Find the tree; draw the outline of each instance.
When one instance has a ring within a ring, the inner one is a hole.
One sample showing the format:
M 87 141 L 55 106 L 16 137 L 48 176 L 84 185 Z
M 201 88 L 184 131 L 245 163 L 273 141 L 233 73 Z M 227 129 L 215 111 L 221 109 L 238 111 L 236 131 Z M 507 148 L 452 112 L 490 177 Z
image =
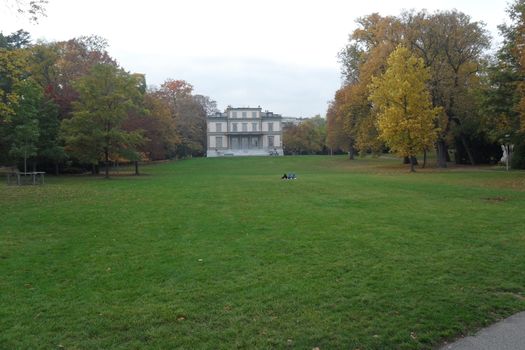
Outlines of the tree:
M 432 146 L 436 139 L 438 130 L 435 126 L 436 119 L 441 111 L 441 108 L 433 108 L 426 84 L 430 77 L 429 70 L 424 68 L 423 60 L 412 55 L 406 47 L 399 46 L 388 58 L 386 71 L 383 75 L 373 78 L 370 87 L 371 94 L 370 99 L 378 110 L 378 123 L 380 136 L 395 153 L 411 158 L 411 171 L 415 171 L 414 166 L 414 159 L 417 154 Z
M 368 87 L 373 76 L 384 72 L 387 57 L 403 39 L 402 25 L 399 19 L 392 17 L 383 17 L 375 13 L 360 18 L 356 21 L 359 27 L 351 34 L 347 45 L 339 54 L 339 58 L 342 65 L 342 73 L 345 83 L 343 87 L 336 92 L 330 113 L 327 113 L 329 139 L 333 146 L 333 141 L 337 140 L 337 147 L 348 152 L 349 159 L 353 159 L 356 151 L 378 153 L 383 147 L 383 143 L 379 140 L 375 120 L 376 116 L 372 112 L 368 96 L 369 92 Z
M 206 149 L 206 119 L 207 111 L 212 111 L 216 110 L 215 102 L 206 97 L 200 95 L 192 96 L 193 86 L 183 80 L 179 80 L 167 79 L 161 86 L 158 93 L 167 103 L 177 126 L 178 137 L 180 141 L 177 146 L 176 154 L 180 157 L 197 156 L 203 155 Z
M 377 137 L 377 117 L 368 102 L 368 86 L 372 77 L 385 72 L 387 56 L 401 43 L 417 56 L 423 59 L 430 72 L 430 77 L 428 86 L 434 107 L 443 107 L 445 117 L 440 119 L 441 129 L 436 145 L 439 166 L 446 167 L 449 145 L 453 144 L 457 152 L 463 149 L 469 162 L 473 164 L 476 157 L 469 142 L 482 134 L 479 99 L 480 73 L 484 65 L 483 54 L 489 43 L 488 35 L 482 23 L 471 21 L 470 17 L 458 11 L 440 11 L 430 14 L 426 11 L 416 12 L 403 12 L 399 17 L 383 17 L 377 14 L 372 14 L 356 20 L 359 26 L 350 36 L 349 42 L 339 55 L 345 84 L 336 94 L 330 117 L 341 120 L 337 123 L 330 121 L 330 127 L 336 125 L 342 126 L 348 142 L 353 143 L 357 149 L 379 151 L 382 147 Z
M 37 152 L 38 161 L 54 165 L 55 175 L 59 175 L 59 163 L 65 160 L 67 157 L 61 140 L 59 135 L 60 129 L 60 124 L 58 106 L 43 92 L 43 98 L 41 102 L 40 109 L 38 117 L 39 127 L 38 154 Z
M 505 73 L 509 74 L 515 84 L 515 94 L 518 94 L 519 102 L 514 108 L 519 115 L 519 126 L 524 133 L 525 131 L 525 84 L 524 80 L 525 76 L 525 0 L 515 0 L 509 7 L 507 11 L 511 20 L 511 25 L 500 25 L 500 31 L 504 38 L 504 43 L 498 54 L 499 61 L 504 68 Z
M 24 163 L 24 172 L 27 172 L 27 159 L 37 155 L 38 147 L 38 142 L 40 134 L 39 127 L 39 123 L 38 119 L 44 99 L 43 92 L 40 86 L 30 79 L 28 79 L 16 84 L 15 90 L 21 101 L 16 105 L 11 125 L 11 131 L 9 136 L 10 142 L 10 146 L 9 155 L 17 159 L 23 159 Z
M 79 96 L 79 100 L 73 103 L 73 118 L 63 121 L 63 128 L 67 149 L 71 154 L 77 156 L 79 159 L 93 163 L 102 159 L 105 164 L 105 176 L 109 179 L 109 167 L 110 159 L 116 159 L 119 155 L 128 154 L 134 151 L 144 140 L 139 131 L 124 131 L 122 125 L 131 109 L 140 108 L 141 94 L 139 90 L 140 83 L 128 73 L 110 64 L 100 64 L 94 66 L 89 74 L 78 79 L 74 84 Z
M 327 147 L 330 148 L 330 153 L 341 151 L 343 150 L 344 138 L 343 129 L 341 120 L 336 112 L 337 105 L 335 101 L 330 101 L 328 109 L 326 114 L 327 122 L 327 134 L 326 139 Z
M 5 36 L 0 32 L 0 48 L 11 49 L 19 49 L 27 47 L 31 42 L 29 33 L 21 29 L 9 35 Z
M 14 90 L 14 86 L 29 75 L 27 69 L 27 52 L 22 50 L 10 50 L 0 48 L 0 123 L 6 123 L 14 112 L 15 107 L 19 101 L 19 97 Z
M 525 0 L 516 0 L 508 7 L 507 12 L 511 20 L 510 24 L 502 25 L 499 28 L 504 40 L 496 55 L 496 59 L 492 63 L 488 70 L 488 80 L 483 96 L 483 108 L 485 125 L 491 139 L 501 144 L 512 142 L 515 146 L 515 151 L 512 157 L 512 167 L 525 167 L 525 136 L 525 24 Z
M 484 65 L 482 54 L 489 48 L 489 37 L 483 23 L 471 21 L 470 17 L 462 12 L 454 11 L 439 11 L 433 14 L 422 11 L 418 13 L 403 13 L 406 30 L 406 45 L 424 60 L 424 64 L 429 68 L 430 72 L 429 86 L 433 105 L 442 107 L 446 117 L 442 121 L 441 130 L 436 143 L 438 167 L 446 167 L 448 145 L 446 140 L 457 140 L 455 149 L 465 148 L 470 163 L 475 164 L 474 156 L 467 142 L 467 134 L 472 131 L 472 126 L 467 119 L 474 121 L 472 117 L 472 106 L 476 105 L 472 91 L 479 87 L 479 80 L 477 75 Z M 480 124 L 482 119 L 477 118 L 475 123 Z
M 302 120 L 298 125 L 291 124 L 287 125 L 283 128 L 283 143 L 285 151 L 290 154 L 316 154 L 326 150 L 326 120 L 319 115 Z
M 82 36 L 66 41 L 47 43 L 39 43 L 32 48 L 32 70 L 35 77 L 44 88 L 46 92 L 55 102 L 59 108 L 59 119 L 64 119 L 69 118 L 72 111 L 72 103 L 79 98 L 78 93 L 73 84 L 78 79 L 89 74 L 94 66 L 101 64 L 117 66 L 115 60 L 107 53 L 106 49 L 108 44 L 104 38 L 97 36 Z
M 0 48 L 0 162 L 9 160 L 9 155 L 10 145 L 9 141 L 12 130 L 12 122 L 21 99 L 20 92 L 21 84 L 28 76 L 27 51 L 18 49 L 10 49 Z
M 486 120 L 491 130 L 495 131 L 494 136 L 497 140 L 506 134 L 512 135 L 521 129 L 525 132 L 525 37 L 525 0 L 516 0 L 507 10 L 512 23 L 508 25 L 501 25 L 499 28 L 504 40 L 496 55 L 496 59 L 488 69 L 488 81 L 484 103 Z
M 177 131 L 175 120 L 170 113 L 170 109 L 165 100 L 160 97 L 154 92 L 147 92 L 144 96 L 144 106 L 147 112 L 136 111 L 132 111 L 124 123 L 123 128 L 129 131 L 138 130 L 142 130 L 146 140 L 139 149 L 148 160 L 159 160 L 175 157 L 177 147 L 180 141 Z

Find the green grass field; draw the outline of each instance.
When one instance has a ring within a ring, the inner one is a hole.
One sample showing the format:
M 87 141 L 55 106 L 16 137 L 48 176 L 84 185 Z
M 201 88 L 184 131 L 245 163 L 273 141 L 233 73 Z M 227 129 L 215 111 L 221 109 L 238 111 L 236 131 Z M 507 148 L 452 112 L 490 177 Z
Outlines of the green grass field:
M 87 176 L 49 178 L 45 186 L 0 186 L 0 349 L 182 348 L 187 349 L 280 348 L 313 349 L 410 349 L 433 348 L 525 308 L 525 172 L 506 172 L 495 169 L 458 168 L 439 171 L 430 169 L 411 174 L 396 160 L 376 159 L 349 161 L 342 157 L 289 157 L 197 159 L 143 167 L 144 176 L 115 177 L 109 180 Z M 280 181 L 283 172 L 297 172 L 299 180 Z

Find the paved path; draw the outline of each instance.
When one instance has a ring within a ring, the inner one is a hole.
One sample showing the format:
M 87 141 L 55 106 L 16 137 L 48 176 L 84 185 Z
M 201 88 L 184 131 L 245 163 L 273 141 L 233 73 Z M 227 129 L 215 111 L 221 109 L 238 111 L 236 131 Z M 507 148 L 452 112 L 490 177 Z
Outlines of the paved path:
M 447 345 L 441 348 L 441 350 L 525 350 L 525 312 L 521 312 L 499 322 L 487 328 L 483 329 L 473 336 L 469 336 Z

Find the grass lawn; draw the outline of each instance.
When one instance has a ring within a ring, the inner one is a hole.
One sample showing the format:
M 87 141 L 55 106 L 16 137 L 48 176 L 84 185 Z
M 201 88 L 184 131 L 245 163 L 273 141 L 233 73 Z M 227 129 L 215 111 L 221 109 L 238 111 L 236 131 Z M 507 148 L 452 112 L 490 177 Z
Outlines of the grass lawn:
M 525 308 L 525 172 L 508 172 L 492 169 L 422 170 L 410 175 L 398 160 L 347 160 L 343 157 L 286 157 L 199 159 L 143 167 L 144 177 L 117 177 L 107 180 L 87 176 L 48 178 L 46 186 L 0 187 L 0 349 L 182 348 L 189 349 L 275 348 L 320 349 L 409 349 L 432 348 Z M 297 172 L 298 181 L 279 180 L 283 172 Z

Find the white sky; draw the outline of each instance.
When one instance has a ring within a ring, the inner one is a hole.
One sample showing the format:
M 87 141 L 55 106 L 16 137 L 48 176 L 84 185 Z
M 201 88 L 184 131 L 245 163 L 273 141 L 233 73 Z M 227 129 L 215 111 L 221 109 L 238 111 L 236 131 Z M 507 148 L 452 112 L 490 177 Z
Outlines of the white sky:
M 355 18 L 375 12 L 385 15 L 397 15 L 404 9 L 456 9 L 470 15 L 474 21 L 483 21 L 497 42 L 497 26 L 506 21 L 507 0 L 443 0 L 439 1 L 417 0 L 363 0 L 359 1 L 345 0 L 189 0 L 171 1 L 151 0 L 147 1 L 125 0 L 49 0 L 46 17 L 37 24 L 30 24 L 4 5 L 6 0 L 0 0 L 0 31 L 6 34 L 22 28 L 30 32 L 33 39 L 64 40 L 83 35 L 95 34 L 106 38 L 110 43 L 109 52 L 128 71 L 145 73 L 149 85 L 158 85 L 168 78 L 183 79 L 194 85 L 196 93 L 207 95 L 216 100 L 221 110 L 227 106 L 260 106 L 273 112 L 295 117 L 325 114 L 328 102 L 340 85 L 340 71 L 336 55 L 344 47 L 350 32 L 356 27 Z

